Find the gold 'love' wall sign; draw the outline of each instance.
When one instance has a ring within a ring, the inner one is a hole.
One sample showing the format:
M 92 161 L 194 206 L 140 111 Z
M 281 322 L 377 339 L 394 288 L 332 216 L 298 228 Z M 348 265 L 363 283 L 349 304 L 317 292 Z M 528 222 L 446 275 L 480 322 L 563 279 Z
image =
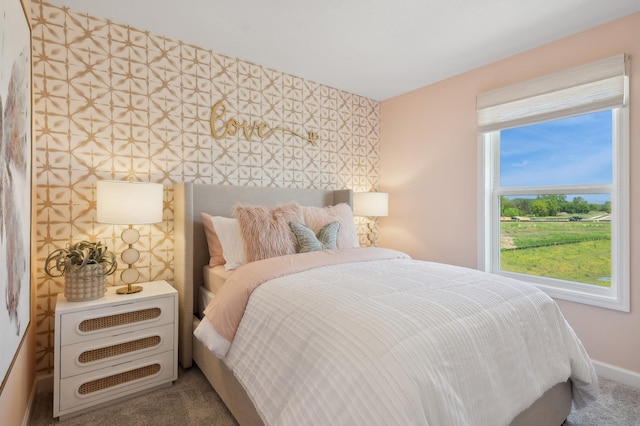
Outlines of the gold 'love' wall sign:
M 212 108 L 210 119 L 211 134 L 217 140 L 223 139 L 226 135 L 235 136 L 241 130 L 246 140 L 251 140 L 254 135 L 261 139 L 267 138 L 277 131 L 284 131 L 306 140 L 310 143 L 315 146 L 319 136 L 318 132 L 309 131 L 306 136 L 287 128 L 281 127 L 276 127 L 272 128 L 265 122 L 257 122 L 239 121 L 235 119 L 230 119 L 225 121 L 226 108 L 222 101 L 217 101 Z

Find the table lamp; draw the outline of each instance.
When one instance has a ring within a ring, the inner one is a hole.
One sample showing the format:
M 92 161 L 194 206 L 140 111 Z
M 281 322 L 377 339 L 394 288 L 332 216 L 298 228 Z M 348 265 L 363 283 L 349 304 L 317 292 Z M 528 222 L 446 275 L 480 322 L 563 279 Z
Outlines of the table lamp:
M 375 228 L 378 217 L 388 216 L 388 193 L 376 192 L 357 192 L 353 194 L 354 216 L 363 216 L 369 218 L 368 227 L 368 232 L 367 236 L 369 241 L 369 246 L 375 246 L 374 242 L 376 237 L 374 233 Z
M 142 287 L 133 285 L 139 278 L 139 271 L 133 267 L 141 255 L 133 246 L 139 239 L 140 234 L 132 225 L 151 224 L 161 222 L 163 214 L 163 185 L 155 183 L 119 181 L 97 181 L 97 222 L 129 226 L 121 234 L 122 239 L 129 247 L 121 253 L 121 260 L 129 267 L 121 272 L 121 280 L 128 285 L 115 290 L 119 294 L 128 294 L 142 291 Z

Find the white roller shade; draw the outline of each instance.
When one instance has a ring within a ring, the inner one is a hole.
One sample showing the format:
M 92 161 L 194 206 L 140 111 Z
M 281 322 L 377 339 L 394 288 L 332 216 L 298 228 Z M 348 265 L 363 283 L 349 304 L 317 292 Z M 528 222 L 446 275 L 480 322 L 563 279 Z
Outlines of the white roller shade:
M 628 58 L 624 53 L 614 56 L 545 76 L 490 91 L 477 96 L 477 116 L 478 132 L 486 132 L 515 127 L 538 122 L 581 114 L 594 111 L 624 106 L 627 102 L 627 92 Z

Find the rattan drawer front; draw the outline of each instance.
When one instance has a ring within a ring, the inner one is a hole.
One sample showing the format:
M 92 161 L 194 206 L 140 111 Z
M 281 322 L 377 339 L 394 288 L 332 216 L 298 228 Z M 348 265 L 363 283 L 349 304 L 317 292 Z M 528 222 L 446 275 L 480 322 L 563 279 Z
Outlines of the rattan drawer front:
M 78 328 L 81 332 L 88 333 L 98 332 L 124 325 L 136 324 L 142 322 L 155 320 L 159 318 L 162 313 L 161 309 L 156 307 L 134 311 L 110 315 L 104 317 L 85 319 L 79 324 Z
M 60 380 L 60 415 L 64 415 L 69 412 L 93 405 L 96 401 L 105 402 L 119 397 L 125 394 L 157 384 L 167 383 L 173 380 L 174 365 L 177 361 L 174 357 L 174 350 L 165 352 L 113 367 L 106 368 L 80 375 Z
M 94 340 L 61 347 L 60 368 L 60 377 L 65 378 L 119 363 L 127 362 L 138 358 L 173 349 L 174 343 L 174 324 L 167 324 L 162 326 L 146 329 L 98 340 Z
M 61 345 L 67 345 L 83 341 L 111 336 L 124 332 L 129 332 L 163 324 L 174 322 L 174 308 L 175 300 L 172 296 L 133 303 L 79 312 L 68 313 L 61 316 Z

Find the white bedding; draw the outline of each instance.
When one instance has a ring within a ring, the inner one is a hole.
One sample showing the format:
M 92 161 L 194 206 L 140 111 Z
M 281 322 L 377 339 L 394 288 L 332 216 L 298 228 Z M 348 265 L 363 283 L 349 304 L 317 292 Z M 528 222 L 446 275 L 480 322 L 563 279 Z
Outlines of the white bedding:
M 215 295 L 222 287 L 233 271 L 227 271 L 223 265 L 219 265 L 212 267 L 206 265 L 202 267 L 203 277 L 203 286 L 198 287 L 198 296 L 197 300 L 198 306 L 198 312 L 202 314 L 206 307 L 211 301 Z
M 198 289 L 198 296 L 197 300 L 198 306 L 198 314 L 202 314 L 207 305 L 210 303 L 215 294 L 205 287 L 201 285 Z
M 270 280 L 254 290 L 224 361 L 244 386 L 266 425 L 505 425 L 556 383 L 573 379 L 574 405 L 581 406 L 597 396 L 597 377 L 582 346 L 552 300 L 532 286 L 475 270 L 412 260 L 398 259 L 327 266 Z
M 203 281 L 204 287 L 214 294 L 218 292 L 222 287 L 228 278 L 234 271 L 227 271 L 224 265 L 219 265 L 212 267 L 206 265 L 202 267 L 203 275 Z

